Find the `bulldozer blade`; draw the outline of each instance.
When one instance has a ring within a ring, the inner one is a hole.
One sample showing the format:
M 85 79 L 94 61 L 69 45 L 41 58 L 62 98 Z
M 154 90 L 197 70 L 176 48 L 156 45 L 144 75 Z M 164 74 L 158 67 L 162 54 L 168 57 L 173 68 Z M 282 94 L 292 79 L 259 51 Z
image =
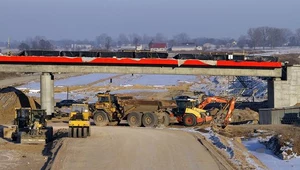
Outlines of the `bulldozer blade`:
M 12 137 L 12 133 L 16 131 L 16 126 L 12 126 L 10 127 L 4 127 L 3 130 L 3 138 L 8 139 L 10 139 L 11 141 Z

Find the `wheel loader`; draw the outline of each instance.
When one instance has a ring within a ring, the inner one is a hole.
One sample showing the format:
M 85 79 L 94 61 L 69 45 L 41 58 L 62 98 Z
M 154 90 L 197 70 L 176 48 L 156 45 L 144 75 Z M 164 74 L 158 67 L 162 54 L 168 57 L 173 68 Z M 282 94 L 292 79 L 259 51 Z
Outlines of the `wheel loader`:
M 19 109 L 15 109 L 15 113 L 14 126 L 10 127 L 4 128 L 4 137 L 10 139 L 15 142 L 25 144 L 23 143 L 32 144 L 44 144 L 49 142 L 52 141 L 53 135 L 53 127 L 47 126 L 46 117 L 46 111 L 42 109 L 22 108 L 17 108 Z
M 74 138 L 86 138 L 86 137 L 91 135 L 90 121 L 89 120 L 91 116 L 91 111 L 90 113 L 88 104 L 73 104 L 71 107 L 71 111 L 69 117 L 69 129 L 68 136 Z
M 210 115 L 206 110 L 200 109 L 196 107 L 198 104 L 198 100 L 190 97 L 188 96 L 179 96 L 175 99 L 176 101 L 177 107 L 172 109 L 172 112 L 176 118 L 179 123 L 183 123 L 183 125 L 190 127 L 192 126 L 201 125 L 205 123 L 205 122 L 209 122 L 213 119 L 212 118 Z

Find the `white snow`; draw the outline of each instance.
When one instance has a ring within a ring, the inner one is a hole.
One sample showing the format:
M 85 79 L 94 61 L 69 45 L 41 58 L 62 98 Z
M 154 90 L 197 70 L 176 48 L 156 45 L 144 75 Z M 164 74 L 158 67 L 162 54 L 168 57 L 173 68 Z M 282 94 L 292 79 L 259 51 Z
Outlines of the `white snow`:
M 276 155 L 273 154 L 271 150 L 266 149 L 265 145 L 261 144 L 257 138 L 256 138 L 245 141 L 243 141 L 244 146 L 248 149 L 250 153 L 251 153 L 255 156 L 262 162 L 270 169 L 275 170 L 280 170 L 284 169 L 289 170 L 298 170 L 300 166 L 300 158 L 294 158 L 290 160 L 283 160 L 279 159 Z

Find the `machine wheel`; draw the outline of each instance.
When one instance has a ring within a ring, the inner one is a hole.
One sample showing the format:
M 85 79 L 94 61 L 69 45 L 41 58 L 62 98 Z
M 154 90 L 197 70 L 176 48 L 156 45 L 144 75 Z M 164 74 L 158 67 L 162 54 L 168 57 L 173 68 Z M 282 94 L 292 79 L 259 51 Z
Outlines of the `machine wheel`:
M 158 118 L 156 114 L 152 113 L 145 113 L 142 118 L 143 125 L 146 127 L 155 127 L 158 123 Z
M 197 120 L 195 115 L 191 114 L 186 114 L 183 118 L 183 123 L 184 125 L 189 127 L 194 126 L 197 124 Z
M 73 128 L 69 127 L 68 132 L 68 137 L 72 138 L 73 137 L 72 132 Z
M 94 115 L 94 122 L 96 125 L 97 126 L 106 126 L 109 122 L 109 120 L 107 114 L 103 111 L 96 111 Z
M 141 115 L 140 113 L 132 112 L 133 113 L 129 113 L 129 115 L 127 117 L 127 121 L 129 125 L 129 126 L 134 127 L 140 127 L 142 124 Z
M 73 138 L 77 138 L 77 128 L 72 128 L 72 136 Z
M 170 122 L 170 117 L 168 113 L 164 112 L 162 118 L 162 122 L 161 122 L 165 127 L 169 126 Z
M 47 127 L 46 136 L 46 143 L 48 143 L 52 141 L 53 139 L 53 127 Z
M 86 138 L 88 135 L 88 129 L 89 128 L 85 127 L 81 130 L 83 130 L 83 138 Z
M 16 143 L 21 143 L 22 133 L 20 132 L 18 132 L 16 138 Z
M 87 135 L 90 136 L 91 136 L 91 127 L 88 127 L 87 130 Z
M 82 136 L 83 128 L 79 127 L 81 128 L 78 128 L 78 138 L 82 138 Z

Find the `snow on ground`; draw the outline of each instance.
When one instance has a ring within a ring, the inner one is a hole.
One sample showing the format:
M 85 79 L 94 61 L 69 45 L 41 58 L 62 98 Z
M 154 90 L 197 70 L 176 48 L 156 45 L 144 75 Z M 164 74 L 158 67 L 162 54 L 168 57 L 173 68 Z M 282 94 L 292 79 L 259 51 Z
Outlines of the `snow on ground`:
M 279 159 L 276 155 L 273 154 L 271 150 L 266 149 L 265 145 L 261 144 L 257 138 L 256 138 L 245 141 L 243 141 L 244 146 L 248 149 L 250 153 L 251 153 L 255 156 L 262 162 L 270 169 L 275 170 L 279 170 L 283 169 L 290 170 L 295 170 L 299 169 L 300 165 L 300 158 L 294 158 L 290 160 L 283 160 Z
M 117 75 L 115 74 L 101 74 L 95 73 L 97 74 L 90 74 L 78 76 L 68 78 L 54 81 L 54 86 L 70 86 L 81 85 L 85 85 L 94 82 L 98 80 L 105 79 Z M 29 89 L 40 90 L 40 82 L 30 82 L 30 83 L 20 86 L 16 87 L 19 89 Z

